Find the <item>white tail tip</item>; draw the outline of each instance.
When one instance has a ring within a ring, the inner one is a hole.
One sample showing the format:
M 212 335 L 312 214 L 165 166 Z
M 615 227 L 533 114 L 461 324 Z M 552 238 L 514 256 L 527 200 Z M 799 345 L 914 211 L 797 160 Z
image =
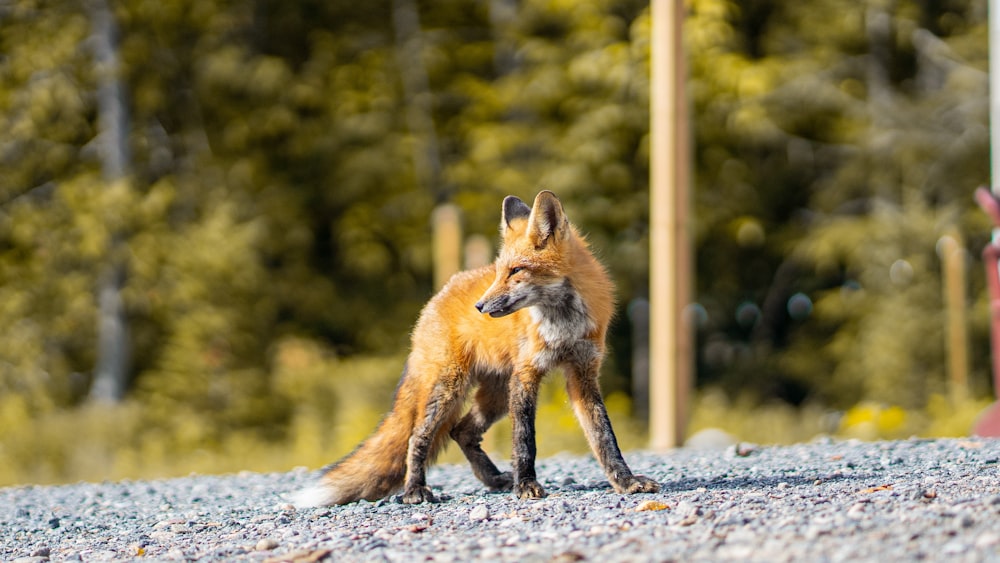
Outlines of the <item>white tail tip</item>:
M 328 506 L 334 504 L 334 493 L 329 488 L 321 486 L 315 486 L 299 491 L 292 496 L 292 503 L 298 508 L 304 508 Z

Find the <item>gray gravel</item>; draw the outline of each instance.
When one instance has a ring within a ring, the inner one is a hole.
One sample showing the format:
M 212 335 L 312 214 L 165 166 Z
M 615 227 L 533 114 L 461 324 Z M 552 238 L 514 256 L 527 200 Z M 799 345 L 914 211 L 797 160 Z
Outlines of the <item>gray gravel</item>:
M 659 494 L 626 496 L 613 493 L 593 459 L 585 456 L 559 456 L 538 461 L 538 473 L 550 496 L 538 501 L 518 501 L 509 494 L 485 492 L 465 465 L 435 467 L 427 476 L 441 503 L 409 506 L 390 500 L 339 507 L 295 510 L 285 496 L 314 482 L 315 473 L 303 470 L 286 473 L 188 477 L 179 479 L 56 486 L 29 486 L 0 489 L 0 560 L 9 561 L 197 560 L 306 561 L 454 561 L 477 560 L 518 561 L 914 561 L 1000 561 L 1000 439 L 912 440 L 892 442 L 822 442 L 784 447 L 735 446 L 725 450 L 678 450 L 666 454 L 634 453 L 626 456 L 634 470 L 660 480 L 664 488 Z

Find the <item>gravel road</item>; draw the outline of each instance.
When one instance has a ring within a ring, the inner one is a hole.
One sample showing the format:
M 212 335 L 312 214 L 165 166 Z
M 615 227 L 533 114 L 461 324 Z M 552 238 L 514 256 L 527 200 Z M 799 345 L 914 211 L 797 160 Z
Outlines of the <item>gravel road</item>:
M 1000 439 L 913 440 L 874 443 L 825 441 L 785 447 L 735 446 L 725 450 L 678 450 L 665 454 L 635 452 L 626 456 L 635 471 L 656 478 L 664 487 L 659 494 L 625 496 L 614 493 L 590 456 L 560 456 L 539 460 L 537 473 L 550 496 L 537 501 L 518 501 L 506 493 L 486 493 L 465 465 L 439 466 L 427 478 L 442 502 L 430 505 L 403 506 L 393 499 L 328 508 L 294 510 L 286 495 L 314 482 L 315 474 L 304 469 L 280 474 L 197 475 L 178 479 L 56 486 L 27 486 L 0 489 L 0 560 L 9 561 L 189 560 L 194 561 L 415 561 L 733 561 L 1000 561 Z

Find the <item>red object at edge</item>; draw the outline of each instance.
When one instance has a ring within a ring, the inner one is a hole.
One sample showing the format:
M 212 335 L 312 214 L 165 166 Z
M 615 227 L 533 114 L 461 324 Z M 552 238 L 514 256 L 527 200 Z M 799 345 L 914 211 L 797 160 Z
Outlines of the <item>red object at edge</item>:
M 1000 392 L 1000 241 L 992 240 L 985 247 L 982 254 L 986 275 L 987 285 L 990 297 L 992 369 L 995 395 Z M 984 411 L 974 425 L 973 434 L 985 437 L 1000 437 L 1000 402 L 995 402 Z M 988 190 L 981 187 L 976 190 L 975 197 L 978 203 L 991 218 L 996 226 L 1000 229 L 1000 201 Z

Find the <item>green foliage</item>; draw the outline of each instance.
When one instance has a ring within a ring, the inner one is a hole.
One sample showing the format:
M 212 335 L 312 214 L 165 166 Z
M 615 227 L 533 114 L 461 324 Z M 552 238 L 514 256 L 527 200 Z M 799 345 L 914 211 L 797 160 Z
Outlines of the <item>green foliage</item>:
M 972 2 L 949 2 L 932 6 L 915 2 L 855 4 L 836 0 L 797 3 L 696 0 L 687 21 L 695 127 L 697 179 L 698 297 L 707 314 L 700 335 L 705 343 L 697 372 L 702 384 L 719 384 L 734 396 L 751 389 L 759 401 L 777 397 L 796 404 L 818 403 L 844 409 L 865 400 L 921 410 L 933 395 L 945 392 L 944 317 L 939 257 L 934 253 L 940 237 L 954 229 L 967 233 L 972 250 L 984 243 L 990 226 L 969 197 L 976 186 L 988 182 L 985 18 Z M 989 386 L 985 323 L 973 322 L 974 354 L 970 379 L 977 394 Z M 986 319 L 987 312 L 980 300 L 969 303 L 972 319 Z M 971 291 L 982 295 L 982 278 L 975 274 Z M 793 297 L 803 306 L 796 314 L 791 311 Z
M 927 437 L 956 437 L 967 436 L 974 423 L 992 401 L 983 399 L 954 400 L 939 394 L 931 394 L 926 404 L 919 408 L 905 408 L 901 406 L 869 400 L 861 401 L 845 411 L 835 410 L 814 401 L 797 407 L 781 401 L 760 402 L 749 390 L 733 400 L 720 388 L 709 388 L 695 395 L 691 406 L 689 434 L 710 429 L 722 430 L 735 440 L 764 444 L 788 444 L 807 441 L 822 437 L 841 439 L 879 440 L 902 439 L 916 436 Z
M 621 309 L 604 375 L 609 405 L 623 446 L 641 446 L 642 425 L 627 416 L 631 337 L 624 312 L 630 300 L 647 295 L 650 24 L 649 3 L 632 0 L 483 2 L 416 2 L 418 38 L 406 38 L 392 18 L 400 2 L 258 2 L 118 0 L 110 3 L 118 26 L 117 51 L 128 121 L 128 176 L 110 183 L 102 179 L 100 77 L 90 48 L 94 27 L 87 3 L 12 0 L 0 11 L 0 325 L 0 482 L 159 475 L 197 470 L 277 469 L 325 463 L 347 451 L 374 427 L 391 397 L 412 323 L 431 293 L 430 217 L 436 204 L 450 201 L 462 208 L 464 232 L 495 238 L 501 197 L 554 189 L 616 278 Z M 698 311 L 697 389 L 708 392 L 693 409 L 693 430 L 715 424 L 754 441 L 768 441 L 769 428 L 798 427 L 804 440 L 825 427 L 830 408 L 845 412 L 841 435 L 887 436 L 897 432 L 954 433 L 978 407 L 940 402 L 947 393 L 938 239 L 957 229 L 974 257 L 991 227 L 969 197 L 974 187 L 987 181 L 986 23 L 981 4 L 964 0 L 856 4 L 845 0 L 689 0 L 685 30 L 692 120 Z M 109 264 L 122 264 L 131 354 L 126 402 L 101 408 L 88 403 L 99 336 L 97 292 Z M 586 448 L 555 376 L 545 385 L 539 440 L 542 453 Z M 971 276 L 972 396 L 988 394 L 988 309 L 980 276 Z M 884 412 L 906 413 L 897 429 L 864 430 Z M 502 426 L 487 441 L 504 457 L 509 441 Z
M 830 411 L 819 404 L 807 404 L 797 408 L 780 401 L 770 401 L 762 405 L 748 391 L 733 401 L 720 388 L 709 388 L 695 396 L 690 407 L 688 432 L 692 435 L 704 430 L 717 429 L 724 431 L 735 439 L 764 444 L 786 444 L 810 440 L 817 436 L 831 433 L 829 418 Z

